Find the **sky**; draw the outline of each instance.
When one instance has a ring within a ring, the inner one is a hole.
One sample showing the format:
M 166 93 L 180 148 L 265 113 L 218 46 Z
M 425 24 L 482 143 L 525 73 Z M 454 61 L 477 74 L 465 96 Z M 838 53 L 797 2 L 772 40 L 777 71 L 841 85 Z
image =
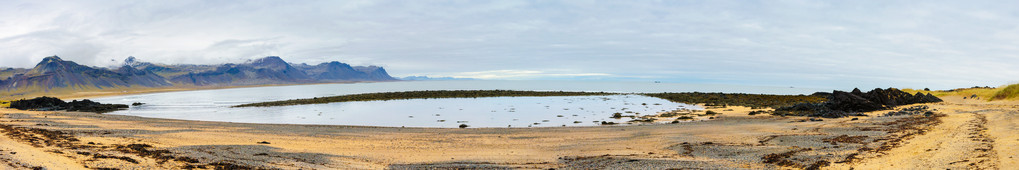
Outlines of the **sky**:
M 509 0 L 487 1 L 385 1 L 381 0 L 307 1 L 150 1 L 76 0 L 72 1 L 0 1 L 0 67 L 32 67 L 44 57 L 56 55 L 86 65 L 115 66 L 131 55 L 143 61 L 173 64 L 207 64 L 236 63 L 267 56 L 279 56 L 292 63 L 316 63 L 338 61 L 356 65 L 382 65 L 392 76 L 418 76 L 516 80 L 577 80 L 632 81 L 810 87 L 842 89 L 888 87 L 945 89 L 976 86 L 995 86 L 1019 82 L 1019 3 L 1008 1 L 847 1 L 752 0 L 586 1 Z

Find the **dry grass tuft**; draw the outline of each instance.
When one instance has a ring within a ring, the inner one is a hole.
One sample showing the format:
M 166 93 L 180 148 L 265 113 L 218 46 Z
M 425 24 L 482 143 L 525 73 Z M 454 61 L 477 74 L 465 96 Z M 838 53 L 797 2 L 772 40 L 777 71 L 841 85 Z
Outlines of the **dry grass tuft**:
M 996 91 L 991 99 L 995 100 L 1012 99 L 1019 97 L 1019 84 L 1012 84 L 1014 85 L 1010 85 L 1003 88 L 998 88 L 997 93 Z
M 981 99 L 992 100 L 996 94 L 1001 88 L 962 88 L 958 89 L 948 90 L 943 90 L 927 91 L 920 89 L 921 90 L 915 89 L 900 89 L 906 92 L 912 94 L 919 92 L 926 94 L 926 92 L 939 97 L 948 96 L 960 96 L 969 97 L 975 95 Z

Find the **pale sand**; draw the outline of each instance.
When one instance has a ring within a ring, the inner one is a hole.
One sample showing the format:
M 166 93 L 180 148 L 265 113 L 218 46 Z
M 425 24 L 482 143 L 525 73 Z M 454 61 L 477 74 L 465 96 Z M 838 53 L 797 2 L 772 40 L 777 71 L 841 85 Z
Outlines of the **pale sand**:
M 60 157 L 53 154 L 27 144 L 20 143 L 9 138 L 0 138 L 0 160 L 3 160 L 4 164 L 0 165 L 4 169 L 11 169 L 37 167 L 49 167 L 59 169 L 86 169 L 79 164 L 75 160 L 64 157 Z
M 915 167 L 925 169 L 1013 169 L 1019 167 L 1019 113 L 1019 105 L 1012 102 L 996 102 L 992 104 L 982 103 L 978 100 L 970 100 L 962 103 L 979 103 L 977 104 L 955 104 L 931 105 L 943 112 L 950 113 L 943 119 L 944 123 L 932 129 L 927 134 L 908 140 L 907 144 L 891 150 L 883 158 L 866 160 L 854 167 L 865 169 L 888 168 L 911 168 Z
M 44 146 L 32 147 L 24 139 L 15 144 L 6 136 L 0 137 L 1 160 L 13 167 L 43 166 L 59 169 L 81 166 L 129 169 L 170 169 L 220 162 L 257 167 L 291 169 L 385 169 L 462 167 L 539 169 L 554 168 L 662 169 L 666 168 L 761 169 L 806 168 L 809 164 L 831 162 L 825 169 L 892 169 L 977 168 L 1006 169 L 1017 166 L 1017 103 L 969 101 L 960 98 L 939 104 L 927 104 L 946 116 L 939 118 L 901 116 L 893 117 L 876 117 L 886 111 L 870 113 L 868 117 L 830 119 L 814 122 L 797 122 L 806 118 L 763 115 L 748 116 L 745 106 L 713 109 L 723 113 L 710 120 L 667 124 L 584 127 L 531 128 L 470 128 L 466 129 L 410 128 L 252 124 L 175 120 L 86 113 L 1 110 L 0 124 L 71 132 L 79 141 L 70 142 L 74 147 Z M 167 149 L 176 157 L 197 158 L 198 163 L 171 160 L 163 162 L 157 159 L 117 150 L 114 145 L 150 144 L 156 149 Z M 918 130 L 897 131 L 898 126 L 887 123 L 904 120 L 931 120 L 927 123 L 907 125 Z M 140 163 L 131 163 L 120 159 L 85 156 L 77 152 L 97 153 L 132 158 Z M 824 141 L 842 135 L 860 140 Z M 769 154 L 778 154 L 769 161 L 762 159 Z M 257 144 L 264 140 L 271 144 Z

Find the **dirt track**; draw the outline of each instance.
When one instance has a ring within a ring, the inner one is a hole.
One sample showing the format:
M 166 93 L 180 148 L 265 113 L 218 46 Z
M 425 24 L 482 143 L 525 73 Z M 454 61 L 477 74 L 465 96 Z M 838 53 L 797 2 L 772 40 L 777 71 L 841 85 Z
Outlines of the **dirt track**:
M 1019 166 L 1017 156 L 1019 149 L 1018 126 L 1019 105 L 965 104 L 944 104 L 933 106 L 941 111 L 949 114 L 943 119 L 944 123 L 932 129 L 926 134 L 907 140 L 907 144 L 889 151 L 883 156 L 879 158 L 866 160 L 853 167 L 868 169 L 885 167 L 890 168 L 898 167 L 902 168 L 941 169 L 1007 169 Z

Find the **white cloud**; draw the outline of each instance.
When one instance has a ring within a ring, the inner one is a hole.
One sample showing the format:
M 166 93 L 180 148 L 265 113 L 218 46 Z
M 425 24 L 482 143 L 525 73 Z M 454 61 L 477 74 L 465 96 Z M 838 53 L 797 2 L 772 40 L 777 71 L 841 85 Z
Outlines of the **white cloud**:
M 539 79 L 553 77 L 647 78 L 682 82 L 760 84 L 846 88 L 854 86 L 928 86 L 935 89 L 1007 83 L 1019 78 L 1019 65 L 1018 17 L 1008 5 L 1009 1 L 964 2 L 960 1 L 891 2 L 885 1 L 550 1 L 229 1 L 83 1 L 0 1 L 0 66 L 30 67 L 43 57 L 53 55 L 91 65 L 110 65 L 128 56 L 154 62 L 207 64 L 237 62 L 268 55 L 278 55 L 291 62 L 313 63 L 337 60 L 356 65 L 382 65 L 393 75 L 424 75 L 488 77 L 492 79 Z

